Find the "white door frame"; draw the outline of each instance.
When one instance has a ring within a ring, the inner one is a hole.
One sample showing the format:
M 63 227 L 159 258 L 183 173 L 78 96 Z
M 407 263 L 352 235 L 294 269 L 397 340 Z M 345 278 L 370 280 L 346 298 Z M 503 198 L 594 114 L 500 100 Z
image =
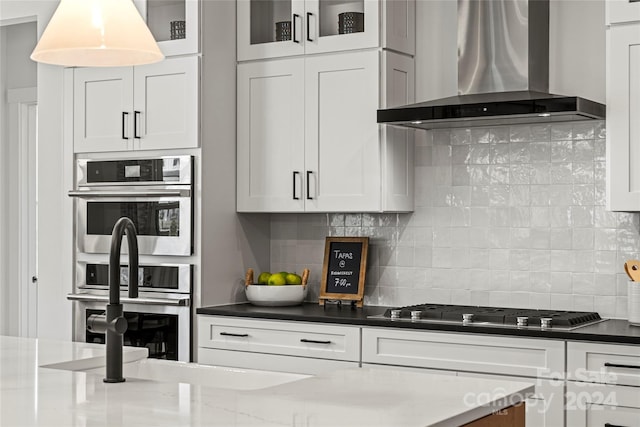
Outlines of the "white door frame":
M 17 177 L 19 181 L 17 185 L 17 206 L 18 210 L 17 221 L 17 242 L 13 242 L 13 247 L 17 248 L 17 280 L 15 284 L 9 283 L 10 286 L 17 284 L 18 335 L 25 337 L 37 337 L 37 178 L 37 91 L 35 87 L 29 88 L 8 90 L 9 118 L 9 141 L 17 141 L 18 148 L 14 151 L 17 155 Z

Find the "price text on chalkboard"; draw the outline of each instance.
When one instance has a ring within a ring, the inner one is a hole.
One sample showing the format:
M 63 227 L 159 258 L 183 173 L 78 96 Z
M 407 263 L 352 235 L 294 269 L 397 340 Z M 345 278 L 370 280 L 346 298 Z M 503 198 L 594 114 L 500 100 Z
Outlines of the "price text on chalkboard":
M 322 280 L 320 292 L 320 304 L 323 304 L 324 300 L 349 300 L 358 302 L 358 306 L 362 306 L 368 247 L 368 237 L 326 237 Z

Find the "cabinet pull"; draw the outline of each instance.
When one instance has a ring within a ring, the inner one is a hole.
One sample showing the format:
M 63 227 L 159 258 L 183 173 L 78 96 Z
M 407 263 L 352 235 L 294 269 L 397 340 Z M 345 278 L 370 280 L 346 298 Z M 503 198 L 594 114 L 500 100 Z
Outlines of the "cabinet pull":
M 224 332 L 220 332 L 220 335 L 223 336 L 240 337 L 249 337 L 249 334 L 240 334 Z
M 313 197 L 310 196 L 310 175 L 314 172 L 310 171 L 307 171 L 306 174 L 306 199 L 309 200 L 313 200 Z
M 299 200 L 300 198 L 296 196 L 296 187 L 297 175 L 299 175 L 299 171 L 293 171 L 293 191 L 292 189 L 293 195 L 293 200 Z
M 326 340 L 328 341 L 314 340 L 306 339 L 302 338 L 304 339 L 300 339 L 300 342 L 305 343 L 325 344 L 330 344 L 333 342 Z
M 306 14 L 306 31 L 307 37 L 306 35 L 306 40 L 310 42 L 313 42 L 313 39 L 311 39 L 310 32 L 310 18 L 312 15 L 312 13 L 308 12 Z
M 136 139 L 140 139 L 140 135 L 138 133 L 138 125 L 139 119 L 141 112 L 139 111 L 134 111 L 134 138 Z
M 632 365 L 618 364 L 606 362 L 604 364 L 605 367 L 615 367 L 619 368 L 636 369 L 640 369 L 640 365 Z
M 127 140 L 129 139 L 126 135 L 126 125 L 128 121 L 128 112 L 122 112 L 122 138 L 123 140 Z
M 300 41 L 296 39 L 296 22 L 300 17 L 301 16 L 297 14 L 293 14 L 293 18 L 292 19 L 293 23 L 292 34 L 292 41 L 295 43 L 300 43 Z
M 625 426 L 612 424 L 610 423 L 606 423 L 605 422 L 604 427 L 627 427 Z

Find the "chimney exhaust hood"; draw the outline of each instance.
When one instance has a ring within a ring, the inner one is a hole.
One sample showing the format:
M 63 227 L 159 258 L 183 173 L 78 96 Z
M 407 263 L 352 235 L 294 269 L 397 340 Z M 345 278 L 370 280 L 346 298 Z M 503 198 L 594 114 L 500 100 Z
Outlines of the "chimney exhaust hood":
M 579 97 L 548 94 L 549 76 L 549 0 L 458 0 L 458 96 L 451 97 L 377 111 L 377 119 L 379 123 L 426 129 L 482 126 L 598 119 L 605 119 L 605 105 Z

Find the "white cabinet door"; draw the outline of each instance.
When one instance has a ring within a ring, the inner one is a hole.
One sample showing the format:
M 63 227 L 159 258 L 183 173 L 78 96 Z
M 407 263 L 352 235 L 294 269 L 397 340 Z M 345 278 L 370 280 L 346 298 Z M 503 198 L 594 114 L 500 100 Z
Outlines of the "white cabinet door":
M 304 41 L 306 54 L 330 52 L 378 47 L 380 43 L 379 39 L 380 21 L 380 8 L 382 4 L 393 4 L 395 0 L 383 2 L 376 0 L 354 0 L 343 1 L 307 0 L 305 12 L 305 28 Z
M 338 54 L 329 56 L 307 57 L 305 64 L 306 81 L 305 98 L 305 167 L 305 211 L 380 211 L 381 179 L 379 140 L 379 129 L 376 119 L 376 112 L 379 105 L 379 90 L 380 82 L 379 53 L 375 51 Z
M 200 8 L 201 4 L 200 0 L 135 0 L 135 4 L 157 42 L 161 50 L 165 56 L 192 54 L 199 52 L 199 46 Z
M 381 134 L 380 141 L 382 176 L 382 211 L 412 211 L 414 207 L 414 174 L 415 130 L 406 128 L 388 125 L 380 125 Z M 409 57 L 392 52 L 383 52 L 382 57 L 382 91 L 381 108 L 390 108 L 415 103 L 415 75 L 413 59 Z
M 303 180 L 304 174 L 304 59 L 269 60 L 268 62 L 239 64 L 237 68 L 237 109 L 237 211 L 242 212 L 292 212 L 304 210 Z
M 78 68 L 74 70 L 74 152 L 96 152 L 126 150 L 132 148 L 133 134 L 133 114 L 132 110 L 133 100 L 133 69 L 129 67 L 109 67 L 105 68 Z
M 640 3 L 636 0 L 606 0 L 606 24 L 613 24 L 640 21 Z
M 607 30 L 607 110 L 606 114 L 607 140 L 607 208 L 616 211 L 640 211 L 640 123 L 637 119 L 640 115 L 640 35 L 640 25 L 626 25 L 617 27 L 612 27 Z
M 304 54 L 304 43 L 303 36 L 305 29 L 303 28 L 304 22 L 305 5 L 303 0 L 237 0 L 237 53 L 239 61 L 267 58 L 281 57 Z
M 135 149 L 154 149 L 193 148 L 198 146 L 199 112 L 199 60 L 197 56 L 168 59 L 156 64 L 134 67 L 134 107 L 133 112 Z

